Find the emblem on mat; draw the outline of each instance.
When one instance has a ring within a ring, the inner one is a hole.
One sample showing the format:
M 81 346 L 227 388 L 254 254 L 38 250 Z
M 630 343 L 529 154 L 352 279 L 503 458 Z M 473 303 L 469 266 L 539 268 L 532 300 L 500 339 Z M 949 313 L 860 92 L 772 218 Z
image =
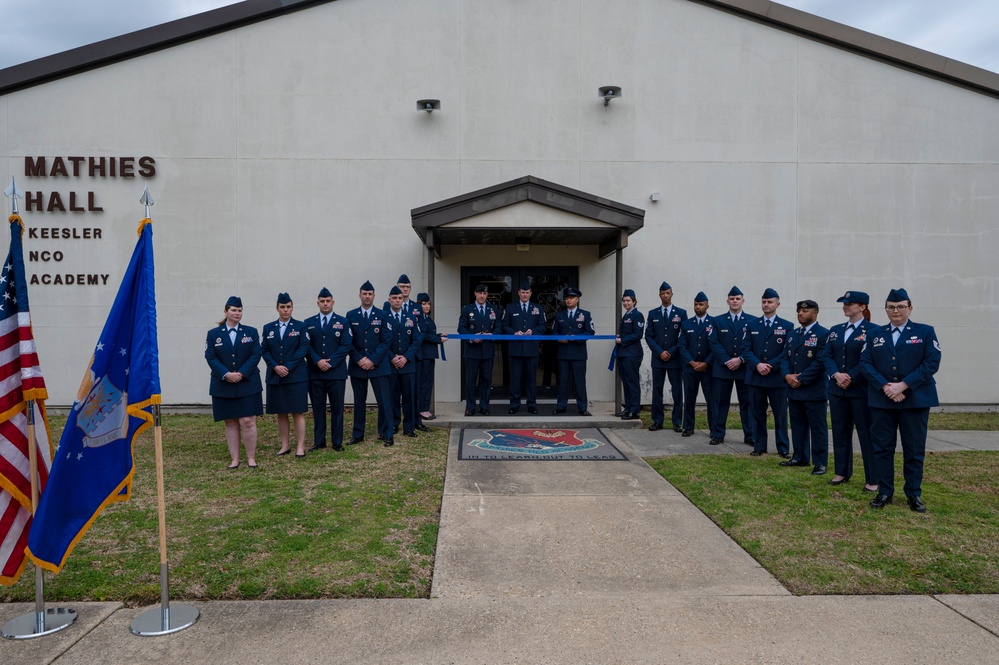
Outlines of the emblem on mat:
M 524 430 L 484 430 L 485 438 L 468 441 L 467 445 L 490 451 L 540 456 L 553 455 L 590 450 L 600 446 L 601 442 L 597 440 L 580 438 L 578 431 L 555 429 L 526 429 Z

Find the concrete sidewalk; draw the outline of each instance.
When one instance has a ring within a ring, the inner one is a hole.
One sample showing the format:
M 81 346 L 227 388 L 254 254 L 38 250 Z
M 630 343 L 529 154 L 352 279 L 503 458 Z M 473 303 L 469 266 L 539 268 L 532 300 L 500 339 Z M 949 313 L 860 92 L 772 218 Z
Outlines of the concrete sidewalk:
M 794 597 L 639 457 L 637 449 L 652 448 L 664 455 L 674 440 L 696 446 L 699 438 L 635 430 L 608 431 L 608 437 L 630 458 L 627 462 L 506 462 L 457 460 L 458 429 L 451 436 L 432 597 L 428 600 L 336 600 L 197 603 L 203 616 L 194 627 L 169 637 L 139 638 L 128 633 L 128 624 L 139 611 L 107 603 L 71 604 L 80 614 L 77 624 L 53 636 L 26 641 L 0 641 L 0 663 L 214 663 L 600 663 L 974 663 L 994 662 L 999 646 L 999 596 Z M 935 432 L 939 446 L 994 447 L 993 437 Z M 0 606 L 0 623 L 32 608 L 28 604 Z M 742 444 L 730 452 L 748 451 Z

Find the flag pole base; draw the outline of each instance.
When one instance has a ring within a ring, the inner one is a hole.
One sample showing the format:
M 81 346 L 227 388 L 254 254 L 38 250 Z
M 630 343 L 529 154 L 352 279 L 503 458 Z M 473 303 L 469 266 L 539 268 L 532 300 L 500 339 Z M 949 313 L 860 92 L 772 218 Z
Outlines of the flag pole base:
M 62 607 L 47 608 L 43 613 L 33 612 L 25 613 L 7 622 L 2 629 L 2 637 L 9 639 L 28 639 L 42 636 L 57 632 L 71 625 L 77 619 L 77 612 L 73 609 Z
M 130 624 L 130 630 L 133 634 L 141 636 L 157 636 L 171 634 L 185 629 L 196 623 L 200 615 L 199 610 L 193 606 L 181 603 L 170 603 L 168 607 L 156 606 L 148 609 L 136 617 Z

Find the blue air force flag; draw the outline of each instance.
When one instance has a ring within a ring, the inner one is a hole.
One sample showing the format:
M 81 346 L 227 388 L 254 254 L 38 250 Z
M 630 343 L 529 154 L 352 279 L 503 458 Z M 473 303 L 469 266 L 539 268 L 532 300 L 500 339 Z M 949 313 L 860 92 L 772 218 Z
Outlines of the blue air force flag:
M 73 548 L 103 509 L 113 502 L 127 500 L 130 496 L 133 473 L 132 446 L 138 434 L 152 424 L 151 406 L 160 403 L 152 231 L 151 221 L 145 218 L 140 225 L 138 241 L 107 320 L 85 373 L 53 460 L 47 486 L 41 497 L 28 540 L 29 556 L 37 565 L 56 573 L 61 569 Z

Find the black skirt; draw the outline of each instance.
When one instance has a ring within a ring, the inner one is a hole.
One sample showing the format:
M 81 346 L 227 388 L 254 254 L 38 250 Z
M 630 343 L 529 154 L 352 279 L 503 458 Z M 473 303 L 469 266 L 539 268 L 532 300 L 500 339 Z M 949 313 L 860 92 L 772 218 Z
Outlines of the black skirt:
M 241 397 L 231 398 L 212 396 L 213 414 L 215 422 L 252 416 L 259 416 L 263 414 L 262 392 Z
M 266 413 L 271 414 L 294 414 L 305 413 L 308 409 L 308 381 L 282 384 L 267 384 Z

